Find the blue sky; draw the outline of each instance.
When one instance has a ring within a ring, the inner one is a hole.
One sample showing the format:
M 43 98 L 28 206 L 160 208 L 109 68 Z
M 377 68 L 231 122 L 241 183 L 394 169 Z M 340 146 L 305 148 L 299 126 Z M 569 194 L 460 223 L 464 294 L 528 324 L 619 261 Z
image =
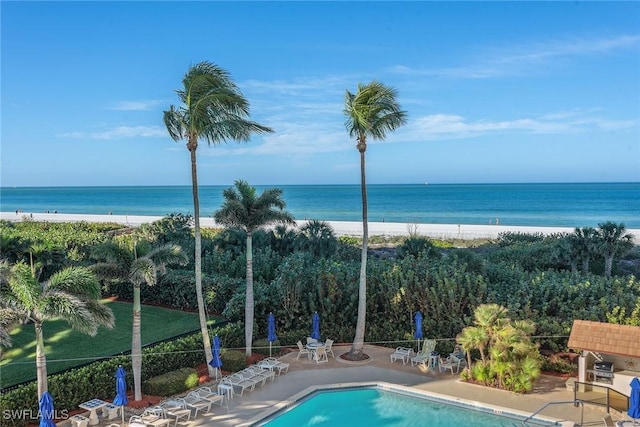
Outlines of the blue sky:
M 74 2 L 1 2 L 1 186 L 145 185 L 190 185 L 190 159 L 184 144 L 171 141 L 162 121 L 162 111 L 179 102 L 175 93 L 189 66 L 206 59 L 227 69 L 251 104 L 251 118 L 274 129 L 276 133 L 241 144 L 233 142 L 210 148 L 203 142 L 198 150 L 199 184 L 228 185 L 241 178 L 253 185 L 318 184 L 359 184 L 359 155 L 344 126 L 344 91 L 355 91 L 357 84 L 377 79 L 397 89 L 399 102 L 408 114 L 408 123 L 381 142 L 370 141 L 366 155 L 368 183 L 455 183 L 640 181 L 640 2 Z

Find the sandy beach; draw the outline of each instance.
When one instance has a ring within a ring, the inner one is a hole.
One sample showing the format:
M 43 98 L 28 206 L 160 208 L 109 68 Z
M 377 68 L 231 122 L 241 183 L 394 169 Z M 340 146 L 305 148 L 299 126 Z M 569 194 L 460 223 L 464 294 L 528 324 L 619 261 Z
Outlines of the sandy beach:
M 496 225 L 443 224 L 407 223 L 378 222 L 369 222 L 369 236 L 406 236 L 412 233 L 433 238 L 444 239 L 460 239 L 467 240 L 496 238 L 502 232 L 541 233 L 545 235 L 563 232 L 572 233 L 575 229 L 571 227 L 508 226 Z M 159 216 L 103 215 L 76 214 L 15 212 L 0 212 L 0 219 L 11 221 L 21 221 L 25 219 L 31 219 L 35 221 L 62 222 L 75 222 L 79 221 L 94 222 L 110 222 L 134 226 L 152 222 L 163 218 Z M 362 236 L 362 223 L 357 221 L 327 221 L 333 228 L 336 234 L 340 236 Z M 212 218 L 202 217 L 200 226 L 213 228 L 218 227 Z M 628 231 L 634 235 L 636 245 L 640 240 L 640 229 L 629 229 Z M 304 225 L 307 221 L 298 221 L 298 226 Z

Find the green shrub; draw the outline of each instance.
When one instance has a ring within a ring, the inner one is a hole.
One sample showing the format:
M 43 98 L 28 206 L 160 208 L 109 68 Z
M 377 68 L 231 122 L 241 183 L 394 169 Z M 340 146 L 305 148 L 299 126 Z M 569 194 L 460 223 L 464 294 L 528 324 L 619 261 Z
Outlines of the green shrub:
M 55 401 L 55 407 L 57 411 L 77 409 L 78 404 L 93 398 L 106 399 L 113 399 L 115 381 L 114 374 L 118 365 L 122 365 L 128 373 L 131 373 L 131 362 L 129 356 L 118 356 L 105 360 L 95 362 L 85 366 L 49 376 L 48 381 L 48 388 Z M 194 367 L 205 362 L 201 336 L 199 333 L 143 349 L 143 365 L 142 378 L 143 382 L 149 378 L 173 370 L 189 366 Z M 32 413 L 38 413 L 37 385 L 34 381 L 7 392 L 3 392 L 0 396 L 0 411 L 23 409 L 32 409 Z M 12 420 L 7 422 L 7 427 L 13 427 L 24 426 L 30 420 Z M 5 420 L 2 420 L 2 427 L 5 427 Z M 128 386 L 133 387 L 132 381 Z
M 234 350 L 227 350 L 223 349 L 221 353 L 221 357 L 223 364 L 223 368 L 227 371 L 236 372 L 246 368 L 246 358 L 244 353 L 240 351 Z
M 171 396 L 182 392 L 194 387 L 198 384 L 198 375 L 194 368 L 182 368 L 177 370 L 160 375 L 149 379 L 145 382 L 144 389 L 147 394 L 159 396 Z

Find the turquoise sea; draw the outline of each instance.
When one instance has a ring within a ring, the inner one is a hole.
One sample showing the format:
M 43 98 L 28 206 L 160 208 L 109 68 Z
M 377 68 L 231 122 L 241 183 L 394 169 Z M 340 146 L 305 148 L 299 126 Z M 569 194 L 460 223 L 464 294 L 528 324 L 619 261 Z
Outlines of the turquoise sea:
M 603 221 L 623 222 L 628 228 L 640 228 L 640 183 L 546 183 L 542 184 L 486 184 L 368 185 L 369 220 L 410 223 L 469 224 L 479 225 L 494 224 L 498 221 L 500 225 L 592 227 Z M 193 214 L 191 186 L 128 186 L 124 187 L 46 187 L 0 188 L 0 210 L 4 212 L 19 210 L 26 212 L 52 212 L 82 214 L 114 214 L 162 216 L 173 213 Z M 355 185 L 255 186 L 260 191 L 266 188 L 281 188 L 288 209 L 297 219 L 312 219 L 342 221 L 360 221 L 362 215 L 360 185 Z M 222 205 L 222 191 L 229 186 L 200 186 L 201 216 L 210 216 Z

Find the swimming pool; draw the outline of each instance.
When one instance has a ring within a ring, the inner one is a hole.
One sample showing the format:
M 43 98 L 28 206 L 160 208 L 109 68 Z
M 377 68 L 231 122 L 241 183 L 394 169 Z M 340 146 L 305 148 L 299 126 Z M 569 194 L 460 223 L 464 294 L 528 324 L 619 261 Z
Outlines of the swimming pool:
M 389 385 L 376 384 L 363 386 L 315 390 L 291 401 L 251 425 L 255 426 L 274 427 L 292 426 L 301 427 L 343 426 L 392 427 L 414 427 L 418 426 L 441 427 L 456 427 L 471 425 L 475 427 L 507 427 L 521 426 L 526 415 L 504 408 L 486 407 L 470 402 L 447 399 L 431 394 Z M 527 422 L 527 426 L 557 426 L 562 425 L 552 420 L 536 418 Z

